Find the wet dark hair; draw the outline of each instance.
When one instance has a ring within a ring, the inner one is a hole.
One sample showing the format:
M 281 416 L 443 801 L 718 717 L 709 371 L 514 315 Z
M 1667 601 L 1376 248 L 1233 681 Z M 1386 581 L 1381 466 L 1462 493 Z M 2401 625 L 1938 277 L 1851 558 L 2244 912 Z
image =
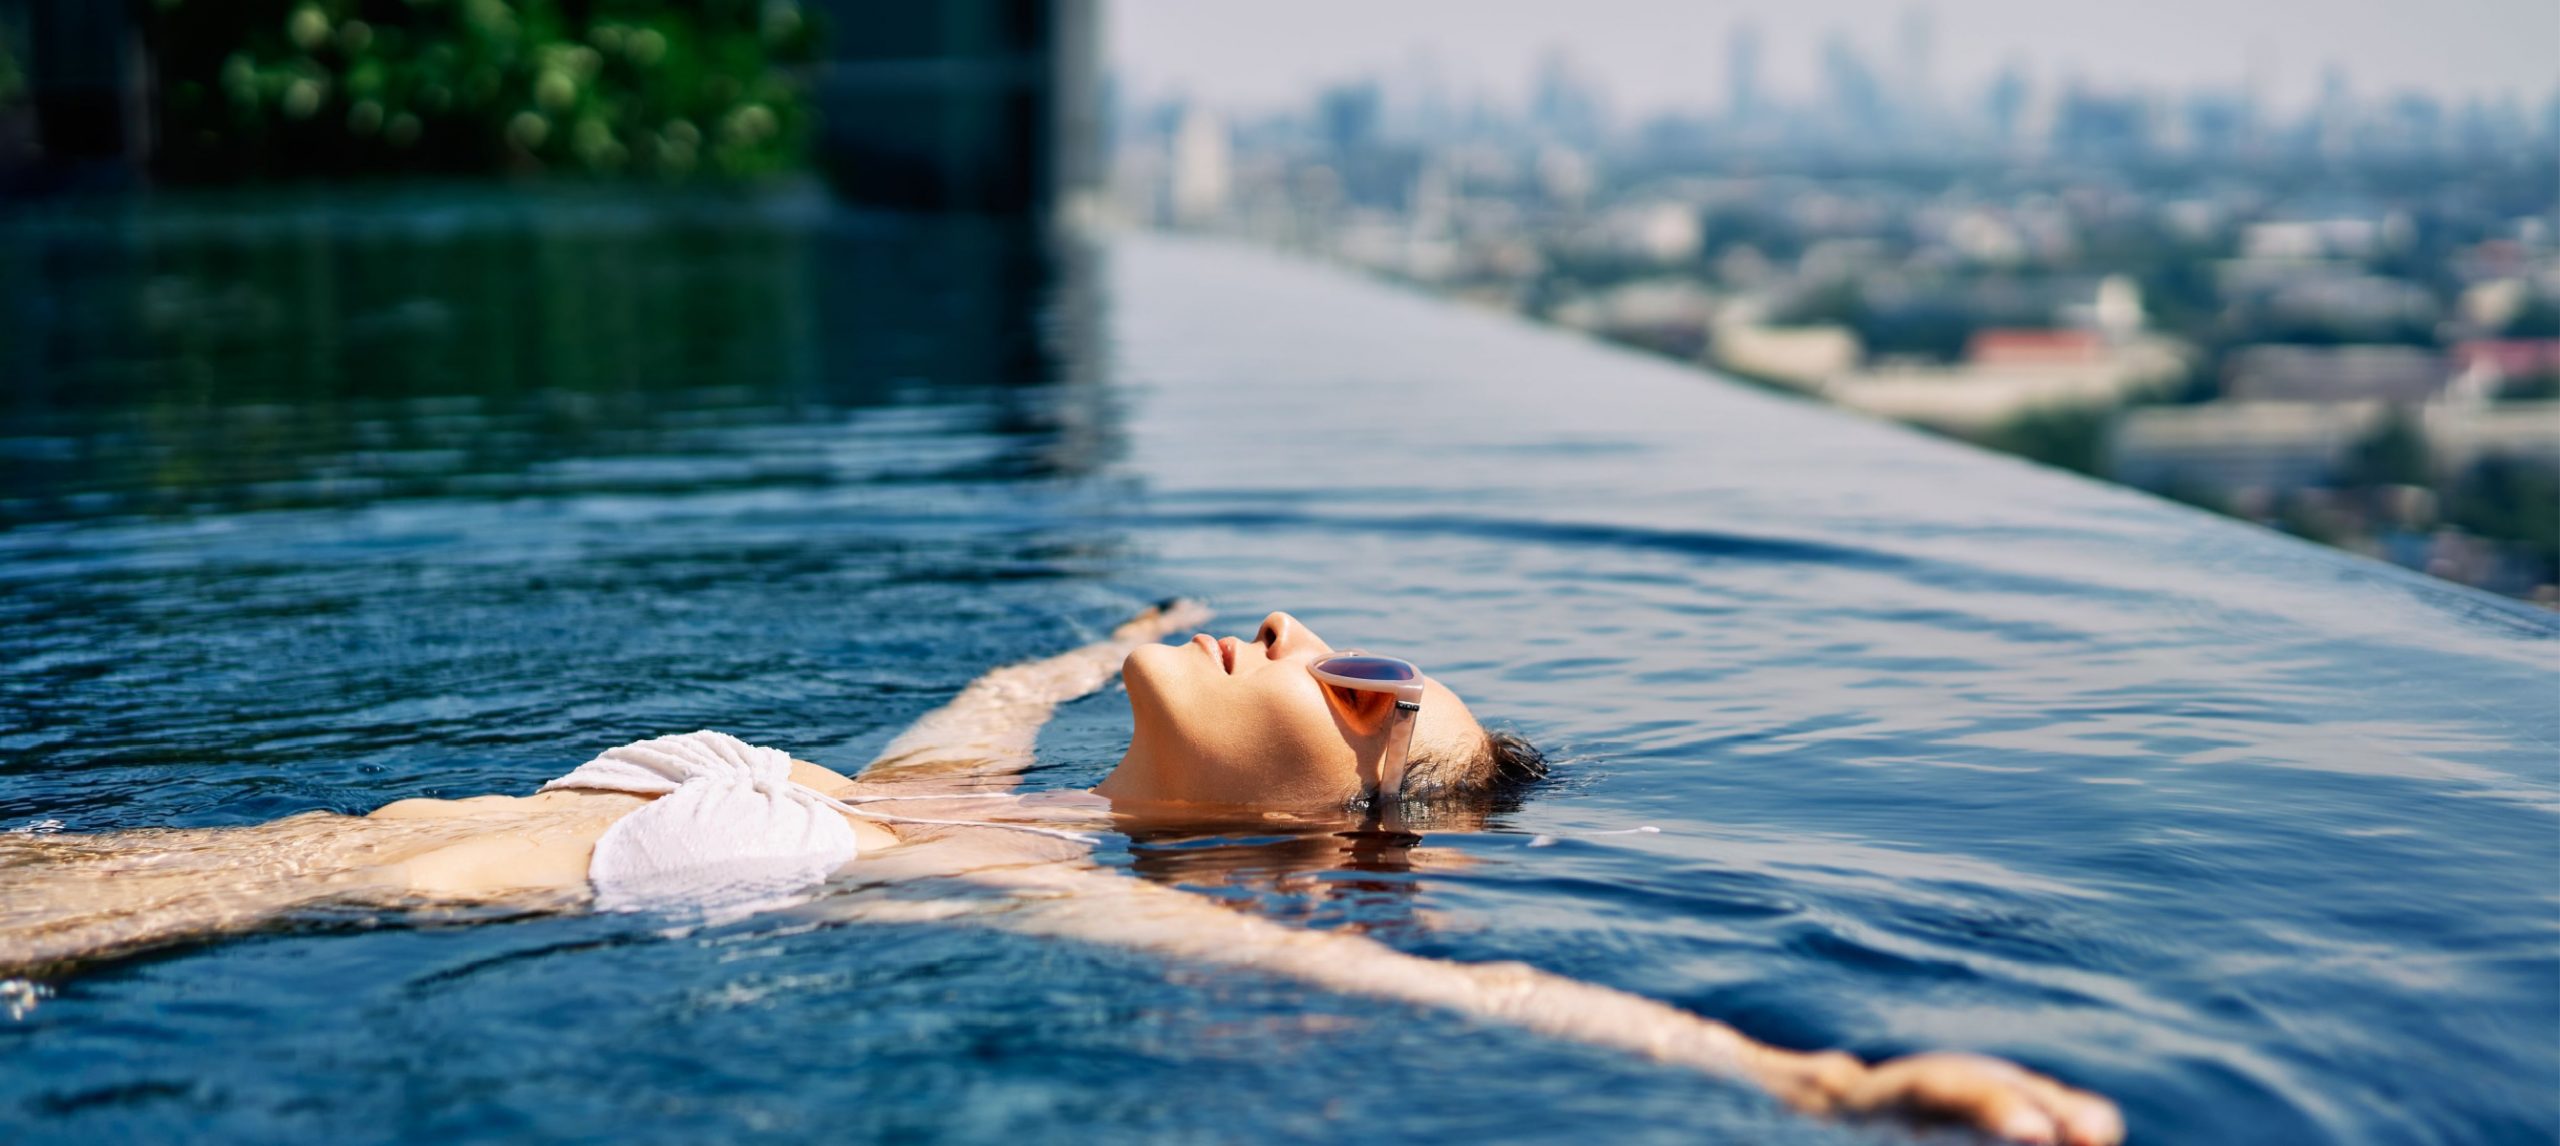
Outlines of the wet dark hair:
M 1407 796 L 1425 798 L 1509 793 L 1546 779 L 1549 769 L 1545 754 L 1521 734 L 1506 729 L 1488 731 L 1480 748 L 1464 753 L 1430 752 L 1417 754 L 1409 761 L 1404 788 Z

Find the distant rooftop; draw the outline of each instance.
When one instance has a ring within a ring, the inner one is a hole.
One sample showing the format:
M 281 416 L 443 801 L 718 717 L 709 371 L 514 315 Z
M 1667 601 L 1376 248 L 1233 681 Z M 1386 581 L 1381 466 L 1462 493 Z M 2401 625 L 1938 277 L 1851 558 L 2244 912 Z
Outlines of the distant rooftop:
M 2061 364 L 2094 361 L 2104 353 L 2104 342 L 2097 332 L 2088 330 L 1986 329 L 1974 333 L 1967 342 L 1964 358 L 1973 364 L 1988 366 Z
M 2453 374 L 2443 356 L 2417 347 L 2376 345 L 2372 346 L 2258 346 L 2237 352 L 2228 370 L 2226 394 L 2233 399 L 2251 401 L 2375 400 L 2404 404 L 2430 401 L 2442 393 Z

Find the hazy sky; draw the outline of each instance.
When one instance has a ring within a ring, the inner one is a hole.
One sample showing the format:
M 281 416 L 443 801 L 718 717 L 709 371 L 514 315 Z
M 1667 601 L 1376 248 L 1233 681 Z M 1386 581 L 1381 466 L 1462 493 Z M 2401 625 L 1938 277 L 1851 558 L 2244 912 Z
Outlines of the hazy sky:
M 1537 59 L 1550 46 L 1562 47 L 1604 87 L 1618 112 L 1721 106 L 1728 31 L 1741 20 L 1758 26 L 1763 88 L 1784 96 L 1814 91 L 1823 38 L 1840 31 L 1879 69 L 1894 68 L 1906 0 L 1549 0 L 1106 0 L 1107 42 L 1120 75 L 1146 96 L 1179 90 L 1231 110 L 1301 106 L 1317 85 L 1358 75 L 1435 69 L 1455 95 L 1480 92 L 1516 102 Z M 2342 65 L 2359 95 L 2412 88 L 2447 97 L 2512 95 L 2538 106 L 2560 81 L 2560 0 L 1939 0 L 1924 5 L 1932 32 L 1931 72 L 1940 92 L 1970 96 L 2005 62 L 2019 60 L 2039 82 L 2072 78 L 2109 86 L 2239 85 L 2255 69 L 2266 98 L 2285 110 L 2308 104 L 2327 64 Z

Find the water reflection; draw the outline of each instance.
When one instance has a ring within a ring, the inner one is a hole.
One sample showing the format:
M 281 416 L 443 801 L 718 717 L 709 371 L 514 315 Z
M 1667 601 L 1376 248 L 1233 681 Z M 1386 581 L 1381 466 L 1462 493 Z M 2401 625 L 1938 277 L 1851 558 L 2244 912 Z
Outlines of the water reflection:
M 1411 832 L 1383 830 L 1349 817 L 1341 821 L 1163 825 L 1131 831 L 1129 853 L 1132 871 L 1140 877 L 1200 894 L 1236 909 L 1310 927 L 1375 933 L 1419 930 L 1415 853 L 1422 837 Z
M 1340 929 L 1384 937 L 1417 937 L 1429 927 L 1424 904 L 1429 879 L 1465 870 L 1472 862 L 1462 847 L 1466 837 L 1484 833 L 1497 816 L 1516 810 L 1516 802 L 1508 799 L 1411 804 L 1381 812 L 1351 809 L 1336 813 L 1264 813 L 1123 822 L 1133 875 L 1210 897 L 1231 908 L 1319 929 Z
M 1071 644 L 1087 616 L 1122 615 L 1138 601 L 1099 583 L 1123 562 L 1124 539 L 1077 513 L 1082 485 L 1121 450 L 1121 414 L 1101 383 L 1091 252 L 1011 223 L 967 219 L 899 220 L 788 198 L 388 189 L 27 206 L 0 218 L 0 518 L 0 638 L 15 670 L 0 681 L 0 826 L 57 818 L 71 830 L 249 824 L 316 808 L 358 812 L 398 796 L 522 790 L 635 730 L 730 729 L 840 764 L 981 669 Z
M 103 516 L 351 506 L 390 500 L 815 484 L 882 476 L 877 451 L 847 451 L 824 430 L 859 410 L 966 398 L 1008 448 L 960 473 L 896 473 L 996 480 L 1081 475 L 1115 454 L 1110 409 L 1092 392 L 1098 339 L 1088 253 L 1013 221 L 868 219 L 793 200 L 587 201 L 573 194 L 409 200 L 387 192 L 377 198 L 276 204 L 214 203 L 147 212 L 75 204 L 0 220 L 0 277 L 18 286 L 0 306 L 0 365 L 13 381 L 0 412 L 0 527 Z

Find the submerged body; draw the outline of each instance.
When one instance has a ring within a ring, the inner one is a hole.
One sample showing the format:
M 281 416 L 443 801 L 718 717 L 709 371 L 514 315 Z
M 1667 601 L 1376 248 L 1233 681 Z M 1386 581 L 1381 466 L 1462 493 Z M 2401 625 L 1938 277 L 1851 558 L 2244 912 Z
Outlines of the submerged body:
M 1325 704 L 1296 668 L 1333 650 L 1285 614 L 1273 614 L 1254 639 L 1152 645 L 1165 631 L 1206 617 L 1196 606 L 1148 612 L 1094 646 L 989 673 L 892 742 L 857 778 L 791 759 L 787 784 L 835 803 L 858 856 L 837 874 L 839 882 L 949 888 L 944 897 L 833 895 L 814 910 L 845 921 L 967 918 L 1019 932 L 1142 948 L 1189 962 L 1252 968 L 1340 992 L 1432 1006 L 1754 1083 L 1797 1109 L 1818 1113 L 1900 1112 L 1959 1121 L 2014 1141 L 2106 1144 L 2122 1137 L 2113 1105 L 1995 1058 L 1933 1053 L 1871 1065 L 1839 1052 L 1802 1053 L 1756 1043 L 1727 1026 L 1651 1000 L 1513 964 L 1460 964 L 1408 955 L 1355 933 L 1302 930 L 1226 909 L 1204 898 L 1099 869 L 1061 824 L 1108 828 L 1111 814 L 1167 807 L 1340 806 L 1378 772 L 1373 751 L 1325 733 Z M 296 911 L 332 906 L 510 913 L 617 905 L 598 876 L 599 846 L 666 795 L 556 786 L 531 795 L 399 800 L 361 818 L 314 812 L 251 828 L 17 838 L 0 844 L 0 966 L 39 967 L 260 925 Z M 1138 728 L 1126 758 L 1091 798 L 1007 797 L 1051 709 L 1098 687 L 1125 661 Z M 1416 743 L 1433 756 L 1425 783 L 1466 775 L 1486 734 L 1456 697 L 1432 681 Z M 895 800 L 900 822 L 882 823 L 863 802 Z
M 367 818 L 381 820 L 477 822 L 484 836 L 444 847 L 404 862 L 399 876 L 414 894 L 429 898 L 482 899 L 523 888 L 592 889 L 603 907 L 646 906 L 649 880 L 666 881 L 665 873 L 648 870 L 647 854 L 685 841 L 654 838 L 681 833 L 712 837 L 699 848 L 736 850 L 754 841 L 729 838 L 752 830 L 789 836 L 770 850 L 814 855 L 818 877 L 858 855 L 897 846 L 897 834 L 874 821 L 843 814 L 811 797 L 793 805 L 768 788 L 808 797 L 855 795 L 845 777 L 807 762 L 787 760 L 788 779 L 781 785 L 675 779 L 659 784 L 590 775 L 622 753 L 665 743 L 681 749 L 707 743 L 724 747 L 740 743 L 710 732 L 637 743 L 611 751 L 532 795 L 455 801 L 413 800 L 387 805 Z M 686 786 L 735 788 L 753 807 L 722 806 L 685 791 Z M 556 825 L 519 842 L 509 824 L 522 820 Z M 681 796 L 684 803 L 711 806 L 682 809 L 693 814 L 667 823 Z M 606 870 L 609 865 L 643 868 L 627 875 Z M 732 829 L 722 820 L 744 820 Z M 823 831 L 827 840 L 806 839 Z

